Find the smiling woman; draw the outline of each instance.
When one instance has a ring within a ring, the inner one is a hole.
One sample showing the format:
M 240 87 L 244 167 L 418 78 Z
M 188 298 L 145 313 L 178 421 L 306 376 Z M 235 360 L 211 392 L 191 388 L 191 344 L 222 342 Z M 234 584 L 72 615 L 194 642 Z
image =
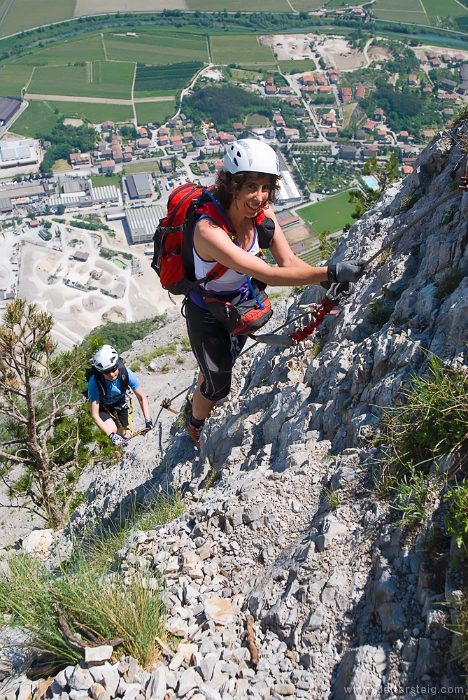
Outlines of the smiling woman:
M 190 344 L 200 368 L 197 387 L 192 399 L 187 398 L 184 412 L 187 431 L 198 447 L 204 422 L 217 401 L 227 396 L 230 390 L 232 368 L 249 335 L 259 329 L 271 318 L 272 310 L 265 288 L 269 285 L 293 285 L 357 281 L 364 271 L 359 261 L 349 261 L 328 267 L 311 267 L 292 252 L 272 209 L 280 176 L 277 153 L 265 143 L 254 139 L 243 139 L 233 143 L 226 154 L 223 171 L 219 171 L 212 194 L 198 204 L 192 220 L 194 283 L 184 307 Z M 269 248 L 276 264 L 273 268 L 263 260 L 262 248 Z

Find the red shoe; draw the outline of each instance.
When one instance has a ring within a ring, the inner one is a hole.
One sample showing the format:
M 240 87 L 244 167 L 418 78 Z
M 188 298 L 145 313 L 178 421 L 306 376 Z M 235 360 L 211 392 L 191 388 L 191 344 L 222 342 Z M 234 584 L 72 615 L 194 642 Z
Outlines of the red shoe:
M 184 410 L 185 428 L 187 432 L 194 441 L 197 447 L 200 448 L 199 439 L 203 429 L 204 425 L 198 426 L 194 426 L 191 421 L 192 413 L 192 402 L 191 398 L 187 397 L 185 407 L 184 405 Z

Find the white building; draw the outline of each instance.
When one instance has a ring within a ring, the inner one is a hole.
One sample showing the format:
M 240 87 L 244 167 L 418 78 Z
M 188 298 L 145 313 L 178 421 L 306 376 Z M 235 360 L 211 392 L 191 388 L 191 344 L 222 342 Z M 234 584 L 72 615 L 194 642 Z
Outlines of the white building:
M 23 139 L 19 140 L 0 140 L 0 168 L 7 168 L 25 165 L 33 165 L 38 163 L 40 159 L 39 142 L 34 141 L 34 139 Z
M 138 208 L 131 208 L 126 210 L 127 221 L 129 228 L 133 244 L 149 242 L 152 240 L 159 222 L 166 214 L 165 208 L 160 205 L 155 205 Z
M 278 204 L 292 204 L 301 200 L 301 195 L 295 183 L 291 174 L 288 170 L 281 170 L 281 178 L 279 182 L 280 190 L 278 197 Z

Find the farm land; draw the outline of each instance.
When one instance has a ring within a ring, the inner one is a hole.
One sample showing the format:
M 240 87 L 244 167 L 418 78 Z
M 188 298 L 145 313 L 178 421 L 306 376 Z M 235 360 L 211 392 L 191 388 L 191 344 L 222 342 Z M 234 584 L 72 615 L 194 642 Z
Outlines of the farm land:
M 139 124 L 156 123 L 163 124 L 175 113 L 175 104 L 173 99 L 161 102 L 148 102 L 136 103 L 135 107 L 137 115 L 137 120 Z
M 316 235 L 326 229 L 332 232 L 340 231 L 346 224 L 352 224 L 353 222 L 351 215 L 355 208 L 354 204 L 349 203 L 349 191 L 344 191 L 336 195 L 298 210 L 298 214 L 311 226 Z
M 275 59 L 272 51 L 270 47 L 266 47 L 261 45 L 257 36 L 253 35 L 227 35 L 225 36 L 212 36 L 210 40 L 213 60 L 216 63 L 221 63 L 228 64 L 232 63 L 241 64 L 254 64 L 258 63 L 275 65 Z
M 67 95 L 74 96 L 124 99 L 129 100 L 131 96 L 135 65 L 130 63 L 115 63 L 104 61 L 96 61 L 77 66 L 37 66 L 28 89 L 28 95 Z

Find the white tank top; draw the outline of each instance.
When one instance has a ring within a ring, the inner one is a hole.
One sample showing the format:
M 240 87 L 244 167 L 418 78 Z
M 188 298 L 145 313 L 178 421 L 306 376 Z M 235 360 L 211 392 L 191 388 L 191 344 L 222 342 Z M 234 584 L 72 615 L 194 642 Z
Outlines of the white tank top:
M 221 277 L 204 285 L 205 290 L 219 293 L 226 292 L 224 293 L 234 292 L 244 287 L 247 283 L 247 275 L 238 273 L 229 268 Z M 217 265 L 216 261 L 203 260 L 198 254 L 193 244 L 195 275 L 196 280 L 202 279 Z M 254 239 L 252 245 L 246 252 L 257 256 L 260 250 L 258 242 L 257 230 L 254 223 Z M 201 216 L 197 223 L 203 219 L 210 218 L 206 216 Z M 223 230 L 223 236 L 227 234 Z

